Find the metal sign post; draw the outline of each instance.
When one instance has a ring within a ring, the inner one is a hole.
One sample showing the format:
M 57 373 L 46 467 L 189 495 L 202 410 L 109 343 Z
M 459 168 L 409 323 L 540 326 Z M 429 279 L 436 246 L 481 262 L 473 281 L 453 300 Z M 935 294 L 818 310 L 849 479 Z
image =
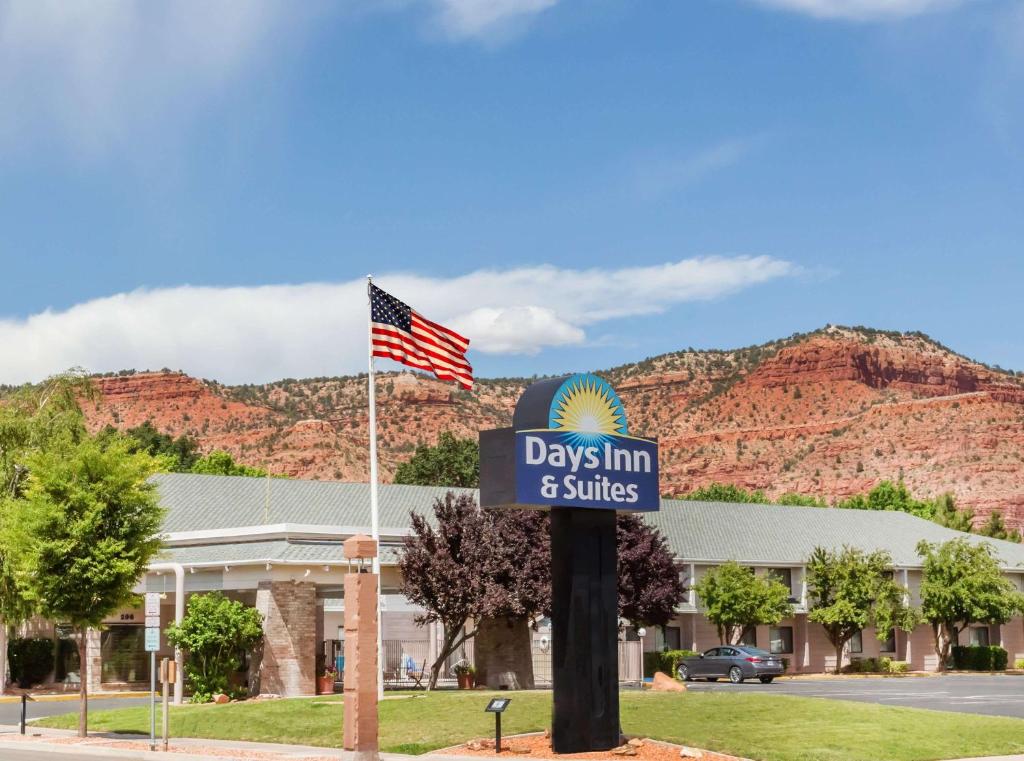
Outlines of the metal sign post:
M 20 731 L 22 735 L 26 734 L 27 716 L 27 702 L 31 700 L 34 702 L 33 698 L 26 694 L 22 694 L 21 699 L 21 708 Z
M 168 752 L 169 736 L 169 695 L 170 685 L 176 681 L 176 662 L 167 658 L 161 659 L 160 674 L 162 685 L 162 743 L 164 752 Z
M 150 653 L 151 685 L 151 714 L 150 751 L 156 751 L 156 682 L 157 674 L 156 653 L 159 649 L 160 631 L 160 593 L 145 593 L 145 615 L 146 619 L 145 640 L 145 650 Z
M 501 716 L 510 702 L 512 698 L 495 698 L 490 701 L 484 711 L 494 713 L 495 717 L 495 754 L 501 754 Z

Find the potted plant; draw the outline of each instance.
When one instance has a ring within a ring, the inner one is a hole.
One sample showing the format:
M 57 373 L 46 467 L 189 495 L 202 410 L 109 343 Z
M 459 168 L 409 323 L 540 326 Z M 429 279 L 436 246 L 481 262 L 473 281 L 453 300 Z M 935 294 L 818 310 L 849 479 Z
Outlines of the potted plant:
M 468 661 L 460 660 L 453 665 L 452 670 L 457 679 L 459 689 L 471 689 L 474 687 L 475 669 Z
M 333 694 L 335 685 L 338 673 L 337 669 L 333 664 L 327 666 L 321 673 L 318 678 L 318 683 L 317 688 L 318 694 Z

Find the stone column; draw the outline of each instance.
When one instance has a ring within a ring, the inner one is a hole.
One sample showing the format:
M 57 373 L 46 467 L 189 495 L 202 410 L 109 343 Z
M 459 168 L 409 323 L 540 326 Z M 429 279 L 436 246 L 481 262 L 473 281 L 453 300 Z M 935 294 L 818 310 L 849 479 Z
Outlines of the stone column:
M 301 582 L 285 581 L 263 581 L 258 584 L 256 607 L 263 616 L 264 639 L 260 669 L 260 692 L 286 696 L 315 695 L 316 643 L 316 590 L 314 585 Z
M 101 689 L 102 675 L 101 634 L 98 629 L 91 628 L 86 630 L 86 663 L 80 666 L 81 678 L 86 680 L 87 689 L 89 693 L 96 693 Z
M 345 637 L 344 717 L 343 748 L 352 752 L 354 761 L 376 761 L 379 757 L 378 732 L 378 682 L 379 676 L 377 598 L 379 578 L 377 574 L 360 572 L 366 562 L 372 560 L 377 554 L 376 541 L 364 535 L 356 535 L 344 542 L 344 557 L 350 561 L 357 561 L 360 567 L 344 576 L 345 614 L 344 621 Z

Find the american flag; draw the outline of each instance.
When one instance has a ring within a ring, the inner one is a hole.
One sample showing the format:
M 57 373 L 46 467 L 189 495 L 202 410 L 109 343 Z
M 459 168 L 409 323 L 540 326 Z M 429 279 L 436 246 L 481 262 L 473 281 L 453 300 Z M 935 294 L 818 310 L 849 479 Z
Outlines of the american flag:
M 454 381 L 467 390 L 473 387 L 472 368 L 464 356 L 469 346 L 469 340 L 445 327 L 426 319 L 402 302 L 371 283 L 370 289 L 372 348 L 373 356 L 393 359 L 409 366 L 431 372 L 439 379 Z

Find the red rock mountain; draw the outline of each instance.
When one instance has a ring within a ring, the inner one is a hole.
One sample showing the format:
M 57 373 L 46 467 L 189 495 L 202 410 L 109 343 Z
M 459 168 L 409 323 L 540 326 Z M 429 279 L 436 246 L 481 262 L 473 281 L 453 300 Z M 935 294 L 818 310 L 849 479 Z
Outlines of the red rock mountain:
M 756 347 L 727 351 L 680 351 L 602 372 L 618 390 L 627 409 L 631 430 L 660 437 L 663 492 L 680 493 L 716 481 L 763 489 L 771 496 L 793 491 L 834 499 L 865 491 L 881 480 L 902 477 L 918 497 L 950 492 L 981 515 L 1000 508 L 1014 526 L 1024 525 L 1024 378 L 966 359 L 922 335 L 833 327 Z M 101 396 L 87 412 L 91 425 L 135 426 L 150 419 L 160 431 L 196 436 L 203 450 L 226 449 L 243 462 L 300 477 L 363 481 L 367 475 L 366 376 L 281 381 L 264 385 L 228 387 L 173 372 L 125 374 L 97 379 Z M 421 443 L 433 443 L 442 430 L 473 437 L 479 429 L 508 425 L 515 400 L 527 381 L 523 379 L 482 380 L 471 394 L 414 373 L 397 372 L 378 375 L 378 414 L 381 461 L 385 479 Z

